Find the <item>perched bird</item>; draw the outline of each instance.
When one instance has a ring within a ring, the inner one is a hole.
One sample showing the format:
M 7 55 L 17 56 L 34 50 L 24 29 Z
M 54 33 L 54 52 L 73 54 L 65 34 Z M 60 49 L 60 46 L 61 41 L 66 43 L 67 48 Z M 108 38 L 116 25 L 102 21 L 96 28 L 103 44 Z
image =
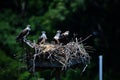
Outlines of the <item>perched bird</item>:
M 60 38 L 60 42 L 64 44 L 67 44 L 69 41 L 68 36 L 70 32 L 69 31 L 65 31 L 65 32 L 61 34 Z
M 54 37 L 55 42 L 58 44 L 60 43 L 59 38 L 60 40 L 61 32 L 59 29 Z
M 46 32 L 44 31 L 42 31 L 42 34 L 39 38 L 37 42 L 37 44 L 42 44 L 43 43 L 44 44 L 47 39 Z
M 23 30 L 22 30 L 18 36 L 16 37 L 16 41 L 25 41 L 26 39 L 26 37 L 29 33 L 31 29 L 30 30 L 30 25 L 26 25 L 28 26 Z
M 65 31 L 65 32 L 60 35 L 62 36 L 68 36 L 70 32 L 69 31 Z

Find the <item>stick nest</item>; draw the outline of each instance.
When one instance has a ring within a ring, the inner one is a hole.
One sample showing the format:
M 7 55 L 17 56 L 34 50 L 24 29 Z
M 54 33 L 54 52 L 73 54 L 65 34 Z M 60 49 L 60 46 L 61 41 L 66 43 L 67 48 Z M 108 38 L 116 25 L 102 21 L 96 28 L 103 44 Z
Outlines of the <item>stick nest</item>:
M 39 62 L 44 61 L 48 61 L 54 64 L 54 62 L 57 62 L 61 64 L 64 68 L 69 67 L 76 64 L 80 64 L 82 63 L 86 65 L 90 63 L 90 57 L 85 48 L 87 47 L 82 44 L 84 43 L 79 42 L 76 40 L 77 41 L 72 41 L 68 43 L 65 45 L 52 44 L 48 43 L 37 45 L 39 44 L 28 42 L 30 41 L 26 41 L 26 42 L 30 47 L 34 49 L 34 55 L 33 53 L 34 59 L 34 60 L 41 61 Z

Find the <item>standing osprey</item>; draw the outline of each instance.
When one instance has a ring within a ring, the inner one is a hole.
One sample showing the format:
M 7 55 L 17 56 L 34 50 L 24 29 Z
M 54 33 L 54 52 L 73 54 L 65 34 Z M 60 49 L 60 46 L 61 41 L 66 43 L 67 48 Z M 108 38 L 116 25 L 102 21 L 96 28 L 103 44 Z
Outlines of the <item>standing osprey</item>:
M 30 25 L 26 25 L 28 26 L 23 30 L 21 32 L 16 38 L 17 41 L 25 41 L 26 39 L 26 37 L 29 33 L 31 29 L 30 30 Z
M 60 42 L 64 44 L 66 44 L 70 41 L 68 39 L 69 31 L 65 31 L 65 32 L 61 34 L 60 38 Z
M 59 29 L 54 37 L 55 42 L 58 44 L 60 43 L 59 38 L 60 40 L 61 32 Z
M 47 32 L 43 31 L 42 30 L 42 34 L 39 38 L 37 42 L 37 44 L 40 44 L 45 43 L 45 42 L 47 38 L 46 34 L 45 33 Z

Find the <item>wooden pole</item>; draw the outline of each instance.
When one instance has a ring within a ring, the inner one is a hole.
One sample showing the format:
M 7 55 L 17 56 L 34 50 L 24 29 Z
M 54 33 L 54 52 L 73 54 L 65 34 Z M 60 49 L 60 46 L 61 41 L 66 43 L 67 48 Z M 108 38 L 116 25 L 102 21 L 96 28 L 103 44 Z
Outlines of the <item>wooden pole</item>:
M 55 80 L 61 80 L 61 68 L 60 70 L 59 68 L 55 70 Z

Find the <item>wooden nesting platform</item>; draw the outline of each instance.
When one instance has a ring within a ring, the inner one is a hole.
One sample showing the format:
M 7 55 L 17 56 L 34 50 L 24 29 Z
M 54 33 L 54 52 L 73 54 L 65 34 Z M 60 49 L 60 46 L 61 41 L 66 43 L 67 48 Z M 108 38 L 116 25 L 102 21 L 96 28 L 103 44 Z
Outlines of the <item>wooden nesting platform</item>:
M 84 44 L 77 41 L 74 42 L 74 41 L 67 43 L 69 44 L 64 45 L 60 44 L 61 45 L 56 44 L 52 44 L 48 43 L 42 44 L 39 45 L 34 42 L 32 42 L 28 40 L 23 43 L 28 44 L 26 45 L 27 49 L 26 47 L 27 52 L 26 50 L 27 56 L 27 63 L 30 68 L 33 67 L 36 69 L 39 68 L 62 68 L 66 69 L 70 67 L 82 65 L 86 65 L 90 63 L 90 57 L 86 50 L 84 45 L 82 45 Z

